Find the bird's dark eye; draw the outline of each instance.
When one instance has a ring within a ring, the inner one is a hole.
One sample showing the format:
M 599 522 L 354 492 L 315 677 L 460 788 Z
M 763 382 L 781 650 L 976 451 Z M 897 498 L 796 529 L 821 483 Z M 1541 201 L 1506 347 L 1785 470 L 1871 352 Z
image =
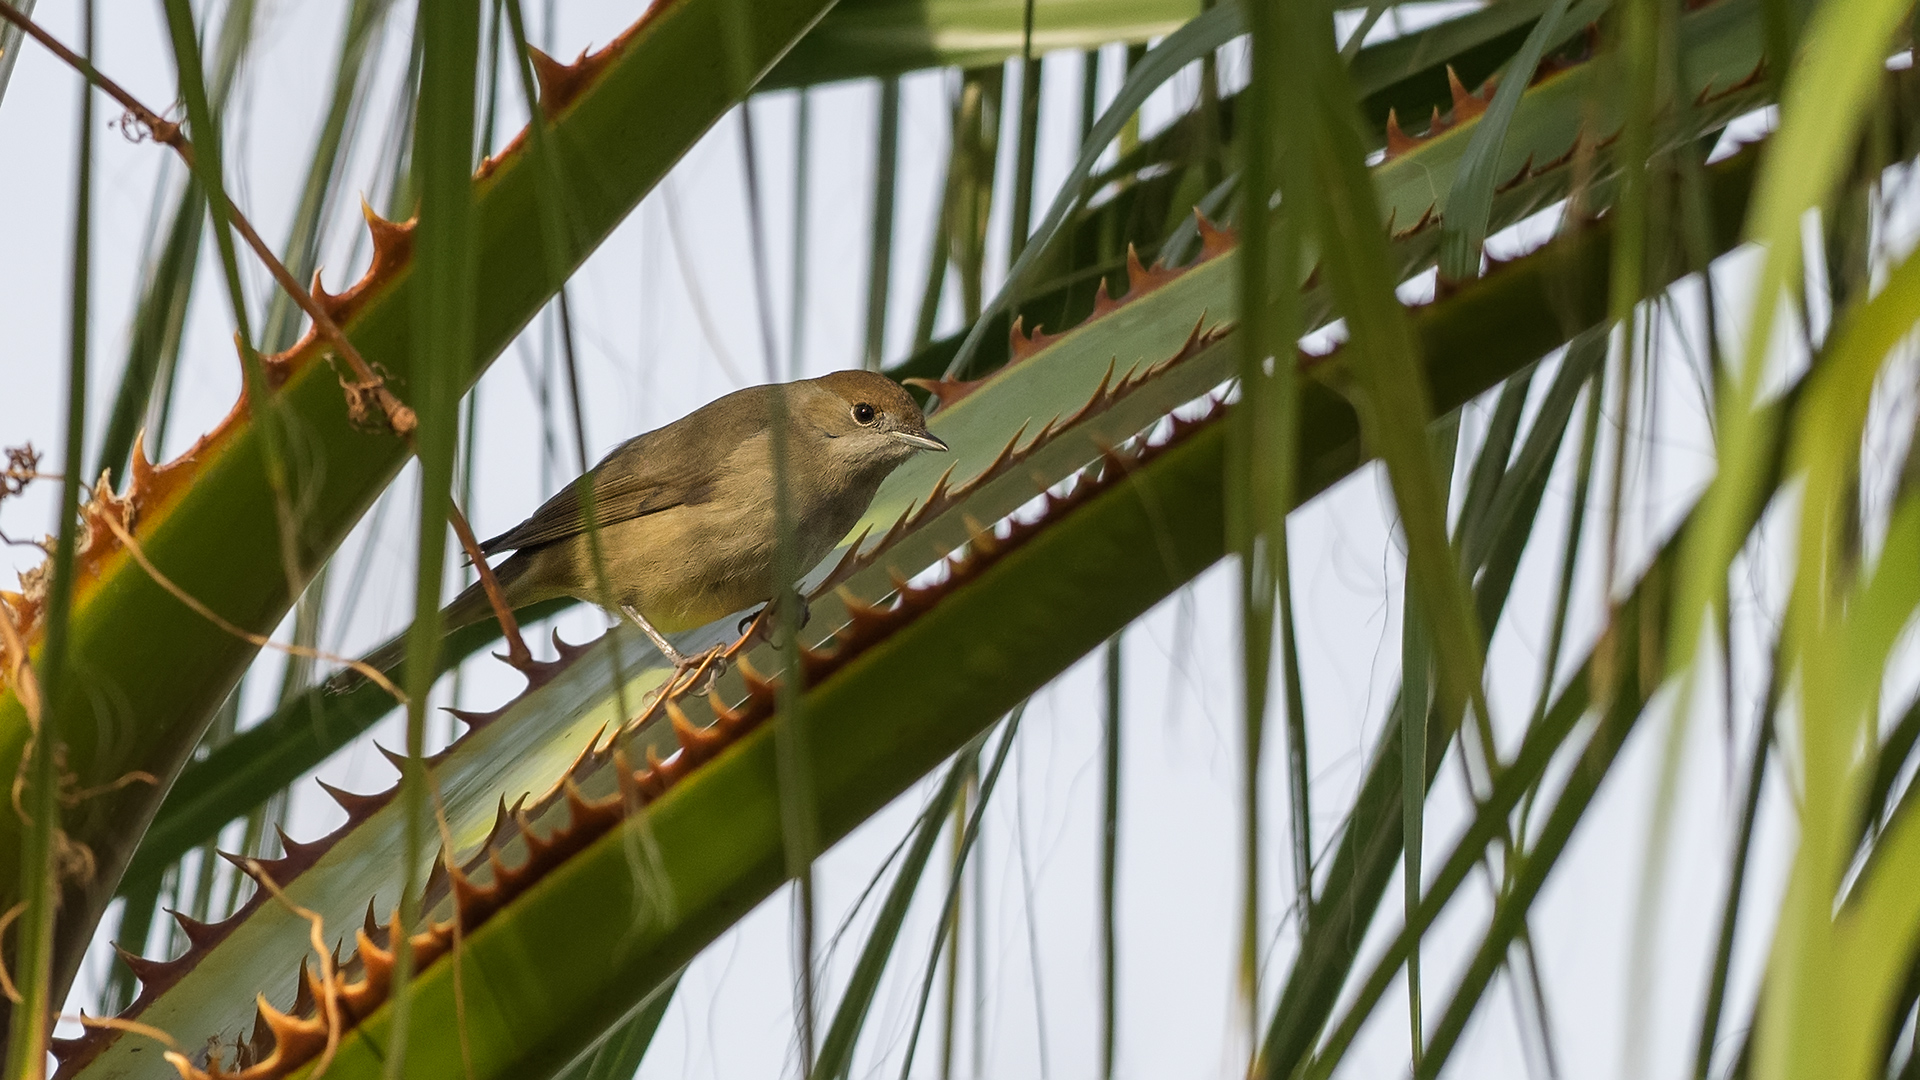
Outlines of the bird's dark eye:
M 873 406 L 864 402 L 853 405 L 852 415 L 856 422 L 862 425 L 869 425 L 875 420 L 876 412 Z

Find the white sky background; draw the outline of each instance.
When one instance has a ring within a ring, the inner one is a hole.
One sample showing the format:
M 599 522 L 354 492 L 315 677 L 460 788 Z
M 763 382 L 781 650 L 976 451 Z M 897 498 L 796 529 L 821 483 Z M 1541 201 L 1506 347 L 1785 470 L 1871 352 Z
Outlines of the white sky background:
M 1246 1052 L 1233 993 L 1239 868 L 1239 747 L 1233 569 L 1224 563 L 1127 632 L 1120 915 L 1120 1076 L 1238 1076 Z M 1034 699 L 982 835 L 987 898 L 984 1061 L 974 1061 L 973 962 L 962 980 L 960 1075 L 1086 1077 L 1097 1072 L 1100 670 L 1096 659 L 1079 665 Z M 590 454 L 677 417 L 735 386 L 714 355 L 716 345 L 753 381 L 762 373 L 736 113 L 722 120 L 571 280 Z M 1367 468 L 1293 516 L 1293 562 L 1309 716 L 1316 846 L 1326 853 L 1378 735 L 1398 677 L 1401 563 L 1382 474 Z M 76 77 L 29 46 L 0 105 L 0 206 L 10 207 L 0 249 L 0 444 L 35 443 L 58 469 L 63 430 Z M 1531 924 L 1545 980 L 1561 1077 L 1615 1076 L 1627 1066 L 1630 947 L 1661 728 L 1643 723 L 1535 908 Z M 1717 709 L 1696 710 L 1643 1019 L 1654 1076 L 1689 1071 L 1704 973 L 1711 956 L 1752 711 L 1741 711 L 1730 748 Z M 790 904 L 778 894 L 693 963 L 641 1073 L 651 1077 L 744 1077 L 794 1073 Z M 344 5 L 263 0 L 258 41 L 227 115 L 229 184 L 270 243 L 284 237 L 330 83 Z M 862 348 L 876 87 L 856 82 L 814 92 L 803 372 L 854 365 Z M 118 113 L 98 98 L 89 461 L 118 379 L 157 177 L 179 173 L 165 150 L 127 142 L 106 126 Z M 542 461 L 536 388 L 545 322 L 539 319 L 481 381 L 475 527 L 484 535 L 511 526 L 576 471 L 563 382 L 553 382 L 558 461 Z M 906 81 L 888 359 L 899 358 L 911 336 L 947 135 L 947 77 L 936 72 Z M 1502 733 L 1515 738 L 1533 701 L 1572 475 L 1562 460 L 1542 511 L 1548 544 L 1528 553 L 1492 653 L 1490 694 Z M 1704 480 L 1709 462 L 1693 363 L 1670 332 L 1661 341 L 1658 461 L 1637 462 L 1629 503 L 1666 523 Z M 351 653 L 387 636 L 409 617 L 412 507 L 404 477 L 376 535 L 363 524 L 336 560 L 335 589 L 364 564 L 364 595 L 347 626 L 328 622 L 322 647 Z M 218 421 L 239 391 L 226 295 L 209 260 L 194 296 L 167 457 Z M 778 93 L 756 103 L 777 341 L 787 342 L 795 96 Z M 940 893 L 930 881 L 909 921 L 855 1064 L 857 1075 L 897 1074 Z M 102 3 L 98 66 L 156 108 L 173 100 L 173 74 L 157 4 Z M 1264 1019 L 1292 956 L 1281 716 L 1274 710 L 1266 769 Z M 918 812 L 924 784 L 834 849 L 820 864 L 823 940 Z M 1543 1077 L 1520 1038 L 1505 978 L 1486 1001 L 1448 1069 L 1452 1076 Z M 1430 1026 L 1484 929 L 1488 890 L 1476 876 L 1427 941 L 1425 981 Z M 1072 159 L 1060 135 L 1078 114 L 1079 59 L 1067 54 L 1047 60 L 1039 190 L 1049 196 Z M 1396 988 L 1341 1073 L 1350 1077 L 1405 1074 L 1405 991 Z M 1791 848 L 1777 769 L 1750 878 L 1750 912 L 1769 912 Z M 639 2 L 569 2 L 552 37 L 560 57 L 606 41 L 639 14 Z M 1465 806 L 1457 762 L 1449 761 L 1429 808 L 1426 866 L 1445 859 Z M 393 773 L 365 739 L 321 768 L 327 780 L 359 792 L 387 786 Z M 351 200 L 329 222 L 326 285 L 336 291 L 359 275 Z M 1565 671 L 1597 631 L 1598 543 L 1588 542 Z M 1769 925 L 1746 921 L 1727 1026 L 1743 1023 Z M 485 708 L 518 691 L 519 676 L 484 658 L 467 666 L 462 701 Z M 305 839 L 332 829 L 341 814 L 310 781 L 297 785 L 290 833 Z M 0 526 L 19 537 L 51 529 L 53 484 L 7 504 Z M 368 110 L 382 120 L 405 62 L 404 2 Z M 869 908 L 827 963 L 829 1009 L 862 943 Z M 73 0 L 41 0 L 38 18 L 63 41 L 79 40 Z M 279 665 L 269 657 L 249 685 L 242 722 L 265 715 Z M 1191 73 L 1149 103 L 1147 128 L 1163 122 L 1196 91 Z M 351 160 L 349 191 L 376 187 L 372 139 Z M 988 290 L 1004 264 L 1006 192 L 996 202 Z M 914 1075 L 938 1074 L 937 996 Z M 577 610 L 559 621 L 571 641 L 599 632 L 601 615 Z M 1367 953 L 1400 921 L 1396 879 Z M 522 123 L 517 90 L 507 90 L 497 145 Z M 1008 78 L 1005 149 L 1015 140 L 1017 82 Z M 243 259 L 257 318 L 266 275 Z M 1468 410 L 1463 444 L 1483 430 L 1488 403 Z M 705 338 L 690 293 L 713 313 L 717 343 Z M 84 975 L 74 1005 L 93 993 L 105 953 Z M 1103 95 L 1117 87 L 1118 57 L 1109 50 Z M 399 746 L 399 725 L 389 719 L 373 737 Z M 37 554 L 13 548 L 6 565 L 24 569 Z M 1736 307 L 1742 275 L 1722 280 Z M 951 291 L 942 328 L 959 325 Z M 685 259 L 670 240 L 675 215 Z

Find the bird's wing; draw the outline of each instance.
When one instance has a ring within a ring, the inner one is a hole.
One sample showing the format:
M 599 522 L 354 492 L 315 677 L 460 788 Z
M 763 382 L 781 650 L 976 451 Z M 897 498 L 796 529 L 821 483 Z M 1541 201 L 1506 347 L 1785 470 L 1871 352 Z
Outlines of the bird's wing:
M 702 487 L 671 483 L 671 479 L 597 470 L 592 475 L 593 519 L 600 528 L 698 500 L 706 493 Z M 484 554 L 539 546 L 586 532 L 587 516 L 577 481 L 560 490 L 522 524 L 481 544 Z
M 594 523 L 601 528 L 679 506 L 701 503 L 710 498 L 718 470 L 728 453 L 764 423 L 764 408 L 753 408 L 758 402 L 741 402 L 739 407 L 717 411 L 711 405 L 669 425 L 627 441 L 606 456 L 590 473 Z M 532 516 L 514 528 L 479 545 L 486 555 L 547 544 L 587 532 L 587 518 L 578 481 L 571 482 L 548 499 Z

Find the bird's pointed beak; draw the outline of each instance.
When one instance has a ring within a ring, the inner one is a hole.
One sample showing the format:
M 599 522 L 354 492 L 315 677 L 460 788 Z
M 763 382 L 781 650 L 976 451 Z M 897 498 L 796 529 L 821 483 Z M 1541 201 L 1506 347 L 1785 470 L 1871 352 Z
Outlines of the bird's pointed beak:
M 900 430 L 896 430 L 890 433 L 893 438 L 915 448 L 940 452 L 945 452 L 950 449 L 945 442 L 929 433 Z

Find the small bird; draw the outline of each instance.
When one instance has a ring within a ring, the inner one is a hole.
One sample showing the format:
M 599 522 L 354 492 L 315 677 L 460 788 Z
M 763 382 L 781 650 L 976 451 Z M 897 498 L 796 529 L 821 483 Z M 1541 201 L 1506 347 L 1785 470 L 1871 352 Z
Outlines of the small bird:
M 822 560 L 866 512 L 884 478 L 920 451 L 947 451 L 947 445 L 929 432 L 921 409 L 898 383 L 874 371 L 839 371 L 815 379 L 752 387 L 723 396 L 669 425 L 627 440 L 588 473 L 605 593 L 597 579 L 579 481 L 568 484 L 519 525 L 479 545 L 483 554 L 513 553 L 492 568 L 509 607 L 517 608 L 565 595 L 592 602 L 632 620 L 681 672 L 701 661 L 678 652 L 664 635 L 695 628 L 772 599 L 796 582 L 776 580 L 777 532 L 773 424 L 783 401 L 791 565 L 802 572 Z M 489 618 L 493 609 L 477 581 L 453 600 L 442 615 L 448 631 Z

